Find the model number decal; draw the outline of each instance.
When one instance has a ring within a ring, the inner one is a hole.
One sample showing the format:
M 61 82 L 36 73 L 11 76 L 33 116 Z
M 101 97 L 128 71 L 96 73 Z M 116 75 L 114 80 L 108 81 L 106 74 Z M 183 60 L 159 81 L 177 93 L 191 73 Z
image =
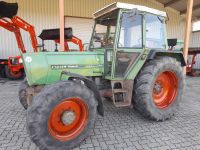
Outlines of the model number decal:
M 69 69 L 84 68 L 90 68 L 103 67 L 103 64 L 98 64 L 96 65 L 51 65 L 51 69 L 56 70 Z

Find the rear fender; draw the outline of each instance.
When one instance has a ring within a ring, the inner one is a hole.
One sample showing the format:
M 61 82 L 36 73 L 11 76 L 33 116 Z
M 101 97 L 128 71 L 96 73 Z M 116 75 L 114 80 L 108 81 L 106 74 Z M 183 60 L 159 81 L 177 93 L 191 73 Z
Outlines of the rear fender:
M 149 54 L 148 55 L 148 60 L 151 60 L 158 56 L 167 56 L 172 57 L 176 59 L 180 62 L 182 67 L 186 66 L 186 64 L 185 60 L 181 51 L 165 51 L 151 50 Z

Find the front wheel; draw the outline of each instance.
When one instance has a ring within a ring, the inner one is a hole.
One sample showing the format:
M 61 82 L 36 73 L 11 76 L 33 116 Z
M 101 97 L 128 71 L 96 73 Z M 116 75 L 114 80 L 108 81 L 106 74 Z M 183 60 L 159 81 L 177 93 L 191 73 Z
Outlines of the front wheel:
M 135 81 L 134 90 L 134 94 L 133 101 L 135 105 L 135 108 L 144 116 L 151 119 L 156 120 L 165 120 L 172 117 L 178 109 L 182 96 L 184 84 L 184 76 L 180 64 L 176 59 L 169 57 L 159 57 L 161 58 L 156 58 L 156 59 L 146 63 L 146 64 L 141 71 Z
M 53 85 L 48 86 L 43 89 L 38 95 L 34 97 L 32 103 L 28 109 L 27 118 L 28 131 L 33 142 L 42 150 L 60 150 L 69 149 L 79 145 L 81 141 L 82 141 L 87 137 L 94 126 L 97 112 L 96 108 L 97 108 L 96 100 L 92 91 L 80 83 L 76 83 L 71 81 L 66 81 L 62 82 L 59 82 Z
M 19 100 L 21 104 L 24 108 L 25 109 L 29 108 L 28 107 L 28 94 L 27 90 L 29 86 L 27 80 L 28 79 L 24 79 L 20 84 L 18 93 L 19 99 Z

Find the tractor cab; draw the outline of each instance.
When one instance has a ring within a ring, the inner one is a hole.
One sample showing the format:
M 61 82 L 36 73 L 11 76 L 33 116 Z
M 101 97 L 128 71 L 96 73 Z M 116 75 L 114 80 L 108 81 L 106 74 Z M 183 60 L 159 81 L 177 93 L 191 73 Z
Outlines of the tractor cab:
M 111 78 L 123 78 L 127 77 L 127 73 L 130 68 L 134 63 L 138 62 L 137 60 L 141 59 L 145 60 L 148 55 L 144 54 L 153 49 L 156 50 L 167 50 L 167 44 L 165 30 L 165 21 L 166 13 L 153 9 L 142 6 L 120 3 L 114 3 L 94 13 L 95 24 L 90 44 L 90 50 L 95 51 L 105 51 L 106 58 L 105 61 L 106 66 L 105 67 L 105 73 L 107 76 L 111 76 Z

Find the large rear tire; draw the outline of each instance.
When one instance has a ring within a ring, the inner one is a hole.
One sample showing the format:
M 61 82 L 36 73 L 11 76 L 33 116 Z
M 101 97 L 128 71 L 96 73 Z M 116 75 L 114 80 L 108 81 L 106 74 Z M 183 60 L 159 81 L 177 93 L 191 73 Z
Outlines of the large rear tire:
M 160 57 L 153 60 L 151 61 L 146 63 L 146 64 L 140 72 L 137 77 L 135 81 L 134 90 L 133 103 L 135 104 L 135 108 L 144 116 L 151 119 L 159 121 L 160 120 L 165 120 L 170 118 L 174 115 L 177 110 L 179 106 L 179 104 L 182 98 L 183 89 L 184 85 L 184 77 L 180 63 L 175 59 L 170 57 Z
M 24 72 L 25 71 L 21 70 L 17 72 L 13 72 L 7 67 L 9 66 L 5 66 L 5 73 L 7 78 L 11 80 L 18 80 L 23 78 L 24 76 Z
M 60 150 L 69 149 L 79 145 L 89 134 L 94 127 L 97 111 L 97 105 L 95 97 L 92 91 L 82 84 L 71 81 L 65 81 L 63 82 L 59 82 L 53 85 L 46 86 L 43 90 L 34 97 L 32 104 L 28 107 L 27 120 L 27 127 L 31 140 L 42 150 Z

